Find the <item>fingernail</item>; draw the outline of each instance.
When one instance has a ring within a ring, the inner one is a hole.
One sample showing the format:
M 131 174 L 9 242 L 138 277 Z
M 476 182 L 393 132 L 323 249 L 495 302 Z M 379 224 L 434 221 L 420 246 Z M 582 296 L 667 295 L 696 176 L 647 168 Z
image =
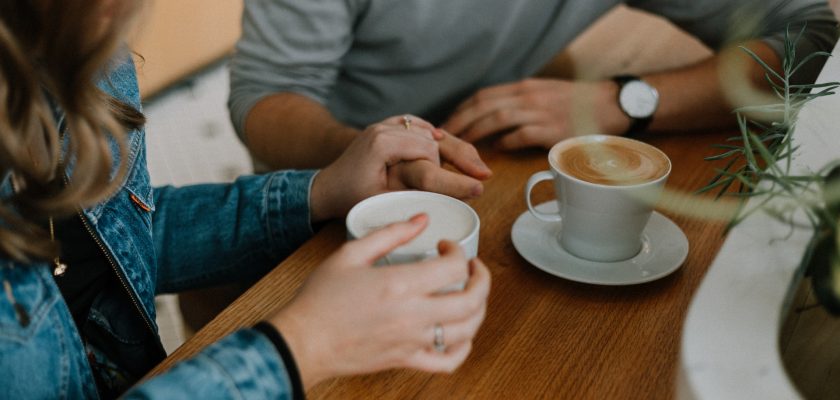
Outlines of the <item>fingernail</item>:
M 443 130 L 439 129 L 433 129 L 433 135 L 434 139 L 439 140 L 443 138 L 444 138 L 445 134 Z
M 471 191 L 471 195 L 474 197 L 476 197 L 480 196 L 483 192 L 483 186 L 481 185 L 475 185 Z
M 437 246 L 439 254 L 443 254 L 453 249 L 458 246 L 458 244 L 452 241 L 448 240 L 440 240 Z
M 409 222 L 416 225 L 424 223 L 427 220 L 428 216 L 426 213 L 421 213 L 410 217 Z
M 445 253 L 447 245 L 447 242 L 443 240 L 440 240 L 437 245 L 438 253 L 441 254 Z
M 473 258 L 468 261 L 469 272 L 468 270 L 470 277 L 474 272 L 474 270 L 478 267 L 477 264 L 477 258 Z

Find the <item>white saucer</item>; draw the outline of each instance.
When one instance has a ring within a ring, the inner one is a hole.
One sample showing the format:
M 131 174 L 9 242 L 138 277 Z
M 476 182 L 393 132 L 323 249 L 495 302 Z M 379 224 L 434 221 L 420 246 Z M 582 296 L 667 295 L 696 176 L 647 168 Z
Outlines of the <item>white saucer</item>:
M 548 273 L 562 278 L 585 283 L 605 285 L 630 285 L 652 281 L 666 276 L 679 268 L 687 257 L 689 246 L 686 236 L 675 223 L 660 213 L 654 212 L 643 232 L 643 247 L 639 254 L 627 260 L 616 262 L 595 262 L 579 258 L 565 251 L 556 239 L 561 231 L 561 222 L 545 222 L 537 219 L 526 210 L 517 219 L 513 226 L 511 235 L 514 246 L 521 256 L 536 267 Z M 554 200 L 535 206 L 538 210 L 548 213 L 557 213 L 558 207 Z

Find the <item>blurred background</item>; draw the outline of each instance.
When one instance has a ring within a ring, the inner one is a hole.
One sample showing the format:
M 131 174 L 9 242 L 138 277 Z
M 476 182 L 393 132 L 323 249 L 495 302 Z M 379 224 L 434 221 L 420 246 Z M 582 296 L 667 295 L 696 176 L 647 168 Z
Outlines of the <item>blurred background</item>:
M 131 42 L 132 49 L 140 56 L 136 58 L 141 92 L 148 123 L 146 127 L 149 168 L 153 185 L 185 185 L 195 183 L 232 181 L 237 176 L 252 172 L 251 162 L 247 152 L 234 133 L 227 110 L 228 82 L 227 63 L 239 35 L 242 0 L 211 2 L 197 0 L 161 1 L 149 1 L 140 25 Z M 601 19 L 547 66 L 544 71 L 564 77 L 593 79 L 610 77 L 620 73 L 644 73 L 692 63 L 709 55 L 708 49 L 661 19 L 620 6 Z M 209 304 L 205 307 L 186 307 L 183 315 L 176 296 L 158 296 L 158 325 L 166 350 L 170 353 L 192 334 L 183 319 L 201 321 L 211 317 L 217 305 Z

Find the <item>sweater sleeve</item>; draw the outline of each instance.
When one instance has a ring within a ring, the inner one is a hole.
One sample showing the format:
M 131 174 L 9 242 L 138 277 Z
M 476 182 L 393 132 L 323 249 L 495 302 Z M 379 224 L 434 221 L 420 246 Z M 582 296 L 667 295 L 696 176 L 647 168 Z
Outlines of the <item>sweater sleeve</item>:
M 242 136 L 245 119 L 253 106 L 260 100 L 269 95 L 282 92 L 289 92 L 303 95 L 323 104 L 326 100 L 339 72 L 342 58 L 351 46 L 353 39 L 352 29 L 361 0 L 249 0 L 245 2 L 242 20 L 242 35 L 236 47 L 236 53 L 231 63 L 230 82 L 231 87 L 228 104 L 233 124 L 238 134 Z
M 645 10 L 664 17 L 714 49 L 751 39 L 760 39 L 767 43 L 781 58 L 784 54 L 784 38 L 789 25 L 791 34 L 795 35 L 805 26 L 806 31 L 795 49 L 799 61 L 809 54 L 819 51 L 830 52 L 837 40 L 837 21 L 825 0 L 751 0 L 743 1 L 721 0 L 633 0 L 626 2 L 629 6 Z M 825 61 L 825 58 L 817 58 L 806 65 L 794 78 L 795 83 L 807 83 L 815 81 Z

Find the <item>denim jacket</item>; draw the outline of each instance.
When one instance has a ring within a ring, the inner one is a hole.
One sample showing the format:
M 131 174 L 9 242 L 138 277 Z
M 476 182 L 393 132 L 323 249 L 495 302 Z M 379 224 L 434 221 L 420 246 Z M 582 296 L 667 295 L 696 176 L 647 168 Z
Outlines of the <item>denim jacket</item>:
M 106 201 L 79 212 L 87 228 L 117 274 L 121 287 L 104 293 L 122 294 L 102 297 L 92 305 L 88 319 L 126 348 L 127 358 L 141 360 L 143 372 L 164 357 L 155 322 L 154 295 L 256 277 L 268 271 L 312 234 L 309 218 L 309 192 L 314 171 L 284 171 L 262 176 L 245 176 L 230 184 L 207 184 L 179 188 L 167 187 L 152 189 L 146 167 L 144 131 L 138 130 L 129 133 L 128 144 L 128 173 L 120 189 Z M 46 262 L 25 265 L 0 257 L 0 277 L 5 283 L 0 305 L 0 398 L 17 399 L 98 398 L 96 386 L 83 343 Z M 291 398 L 291 383 L 283 362 L 271 341 L 256 330 L 240 329 L 165 373 L 138 385 L 124 395 L 128 398 Z M 101 86 L 109 94 L 139 109 L 140 105 L 134 66 L 130 60 L 115 66 Z M 0 198 L 13 193 L 10 176 L 0 177 Z M 16 302 L 26 315 L 16 312 Z

